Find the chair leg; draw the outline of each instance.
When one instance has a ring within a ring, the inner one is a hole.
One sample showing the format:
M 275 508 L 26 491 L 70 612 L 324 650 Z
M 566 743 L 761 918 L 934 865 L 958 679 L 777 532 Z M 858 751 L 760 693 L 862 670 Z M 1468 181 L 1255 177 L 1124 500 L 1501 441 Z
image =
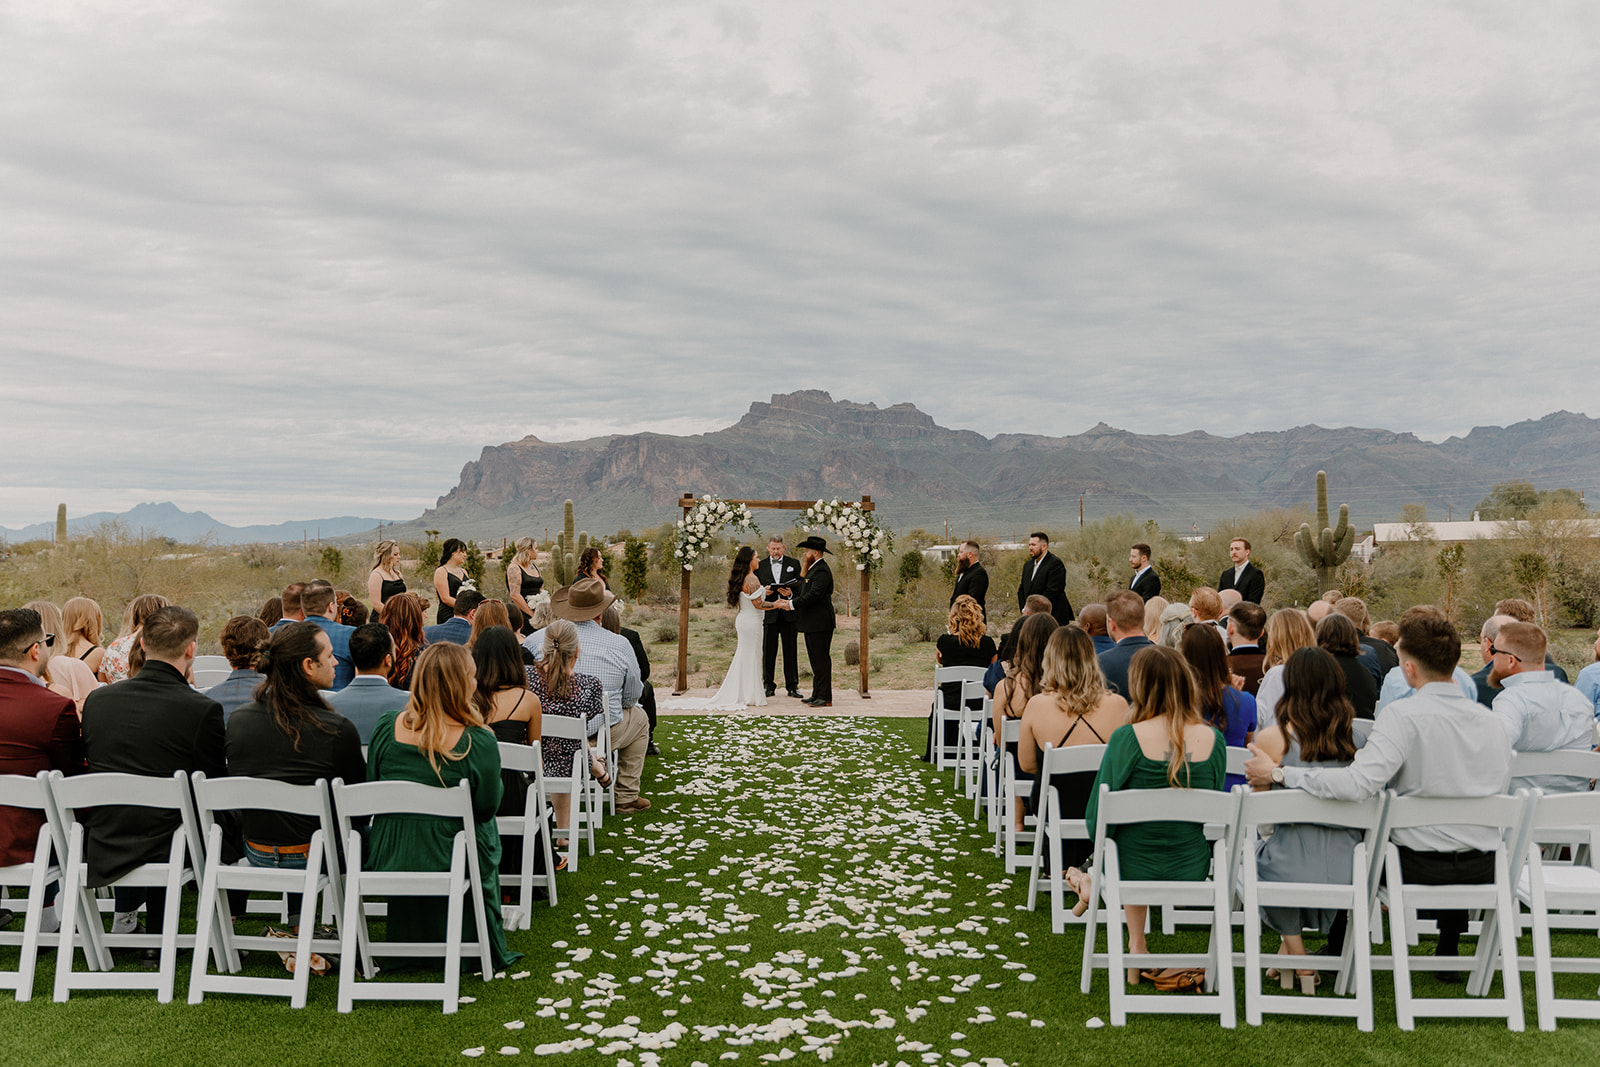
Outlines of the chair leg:
M 1542 870 L 1536 858 L 1530 857 L 1529 865 L 1532 913 L 1532 931 L 1537 1024 L 1542 1031 L 1556 1030 L 1556 1019 L 1554 1009 L 1553 966 L 1550 928 Z
M 214 932 L 216 928 L 218 864 L 219 860 L 213 855 L 206 864 L 198 897 L 195 921 L 196 937 L 192 954 L 188 999 L 189 1004 L 203 1003 L 205 982 Z
M 344 916 L 341 931 L 341 944 L 344 960 L 348 962 L 354 958 L 359 941 L 357 931 L 364 928 L 365 922 L 361 899 L 361 860 L 360 841 L 353 830 L 347 853 L 347 871 L 344 882 Z M 353 1011 L 355 967 L 346 965 L 340 969 L 337 1011 L 342 1014 Z M 367 973 L 372 974 L 369 965 Z
M 454 1014 L 458 1010 L 462 930 L 463 926 L 463 899 L 467 889 L 465 850 L 468 846 L 464 833 L 458 833 L 454 841 L 451 869 L 451 891 L 448 903 L 444 983 L 446 988 L 442 1004 L 443 1014 Z M 487 931 L 479 930 L 480 938 L 488 936 Z
M 1397 1024 L 1401 1030 L 1412 1031 L 1415 1026 L 1412 998 L 1412 981 L 1409 960 L 1409 938 L 1410 918 L 1407 913 L 1398 853 L 1391 844 L 1385 858 L 1389 894 L 1390 940 L 1393 963 Z
M 1496 867 L 1497 912 L 1499 919 L 1500 951 L 1503 962 L 1501 969 L 1504 1000 L 1508 1015 L 1508 1028 L 1516 1033 L 1525 1030 L 1525 1023 L 1516 940 L 1518 926 L 1516 902 L 1511 895 L 1506 851 L 1503 847 L 1497 850 L 1495 862 Z M 1492 976 L 1491 972 L 1485 976 L 1485 994 Z M 1491 936 L 1486 928 L 1480 936 L 1480 941 Z
M 1243 884 L 1244 926 L 1244 969 L 1242 979 L 1244 986 L 1246 1023 L 1252 1026 L 1260 1026 L 1262 1022 L 1262 972 L 1261 945 L 1262 927 L 1259 908 L 1259 892 L 1254 851 L 1247 848 L 1241 857 L 1241 876 Z
M 1369 921 L 1369 913 L 1363 888 L 1367 866 L 1365 847 L 1363 843 L 1357 845 L 1353 861 L 1351 927 L 1347 934 L 1342 966 L 1345 970 L 1340 977 L 1343 989 L 1349 987 L 1346 975 L 1352 967 L 1357 1001 L 1357 1028 L 1363 1032 L 1372 1032 L 1374 1028 L 1374 1004 Z
M 69 1000 L 74 957 L 74 947 L 80 910 L 85 907 L 84 871 L 82 865 L 83 825 L 74 823 L 69 842 L 67 863 L 63 871 L 63 885 L 58 895 L 58 901 L 66 901 L 66 910 L 62 917 L 57 955 L 53 999 L 57 1004 Z M 82 917 L 85 924 L 99 921 L 98 910 L 91 910 Z M 84 948 L 86 959 L 96 953 L 90 946 L 90 940 L 86 935 Z

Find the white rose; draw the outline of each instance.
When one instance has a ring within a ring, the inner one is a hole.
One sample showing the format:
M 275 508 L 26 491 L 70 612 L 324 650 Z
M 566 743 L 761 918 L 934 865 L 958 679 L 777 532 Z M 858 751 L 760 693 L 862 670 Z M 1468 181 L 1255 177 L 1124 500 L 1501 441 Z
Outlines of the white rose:
M 881 558 L 881 552 L 875 548 L 871 553 L 872 559 L 877 559 Z
M 685 563 L 683 567 L 684 571 L 693 571 L 693 565 Z

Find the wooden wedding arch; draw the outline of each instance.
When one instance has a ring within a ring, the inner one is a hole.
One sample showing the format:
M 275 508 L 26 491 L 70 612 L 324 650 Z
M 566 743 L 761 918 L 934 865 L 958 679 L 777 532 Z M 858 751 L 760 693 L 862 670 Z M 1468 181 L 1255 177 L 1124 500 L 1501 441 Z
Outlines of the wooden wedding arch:
M 870 699 L 868 680 L 869 660 L 870 568 L 859 571 L 861 583 L 859 641 L 859 694 L 864 699 Z M 684 566 L 681 577 L 677 670 L 677 680 L 673 695 L 680 695 L 687 690 L 687 663 L 691 570 Z M 805 510 L 813 506 L 816 500 L 749 500 L 717 498 L 730 505 L 743 505 L 751 509 Z M 680 498 L 678 506 L 686 516 L 701 502 L 694 496 L 685 492 Z M 875 506 L 870 495 L 862 495 L 859 508 L 865 512 L 875 511 Z

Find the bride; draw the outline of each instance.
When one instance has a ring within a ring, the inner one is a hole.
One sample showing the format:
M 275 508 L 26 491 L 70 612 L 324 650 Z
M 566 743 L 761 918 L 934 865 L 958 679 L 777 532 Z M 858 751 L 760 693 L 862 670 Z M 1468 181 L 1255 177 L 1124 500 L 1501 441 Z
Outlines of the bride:
M 765 706 L 767 702 L 761 672 L 763 634 L 762 611 L 787 609 L 788 601 L 780 601 L 781 608 L 766 603 L 766 590 L 754 576 L 757 563 L 753 547 L 743 546 L 736 554 L 728 582 L 727 603 L 739 609 L 735 618 L 736 650 L 722 685 L 709 700 L 680 700 L 667 703 L 663 707 L 702 710 L 735 710 L 750 706 Z

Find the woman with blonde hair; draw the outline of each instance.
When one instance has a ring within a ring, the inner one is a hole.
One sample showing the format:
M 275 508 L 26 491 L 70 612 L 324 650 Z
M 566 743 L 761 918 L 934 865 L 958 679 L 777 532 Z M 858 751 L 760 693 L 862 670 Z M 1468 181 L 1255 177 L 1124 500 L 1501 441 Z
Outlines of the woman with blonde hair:
M 124 609 L 120 631 L 116 639 L 107 647 L 98 672 L 101 681 L 110 683 L 123 680 L 131 674 L 129 658 L 137 636 L 147 618 L 156 611 L 169 605 L 169 600 L 157 594 L 143 594 L 130 601 Z
M 536 563 L 538 543 L 535 538 L 525 537 L 517 540 L 514 546 L 514 554 L 506 568 L 506 586 L 511 600 L 525 615 L 532 616 L 534 609 L 529 600 L 541 592 L 544 581 Z
M 1141 649 L 1131 660 L 1129 678 L 1132 712 L 1129 723 L 1113 731 L 1084 814 L 1088 825 L 1096 826 L 1099 789 L 1103 783 L 1113 790 L 1178 788 L 1221 790 L 1226 770 L 1226 742 L 1222 735 L 1202 719 L 1201 700 L 1192 670 L 1177 650 L 1156 646 Z M 1198 824 L 1158 821 L 1111 828 L 1109 833 L 1117 842 L 1121 877 L 1130 880 L 1205 880 L 1210 870 L 1212 850 Z M 1148 952 L 1145 934 L 1146 907 L 1129 905 L 1124 910 L 1128 926 L 1130 955 Z M 1089 886 L 1089 875 L 1079 870 L 1068 871 L 1068 880 L 1085 904 Z M 1127 976 L 1129 984 L 1137 984 L 1143 973 L 1131 967 Z
M 1146 600 L 1143 627 L 1144 635 L 1153 642 L 1159 642 L 1162 630 L 1162 615 L 1172 605 L 1167 599 L 1158 595 Z
M 58 646 L 63 654 L 71 656 L 85 663 L 91 672 L 98 673 L 105 651 L 100 645 L 103 631 L 103 615 L 98 603 L 89 598 L 80 596 L 69 599 L 62 608 L 65 630 L 64 645 L 58 639 Z
M 394 659 L 389 678 L 390 685 L 400 689 L 408 689 L 413 666 L 426 642 L 423 630 L 424 615 L 421 602 L 415 594 L 406 592 L 391 598 L 380 614 L 380 620 L 387 628 L 394 643 L 393 655 Z
M 1256 695 L 1258 729 L 1264 730 L 1275 722 L 1274 708 L 1284 693 L 1284 666 L 1291 655 L 1300 648 L 1316 647 L 1316 636 L 1306 612 L 1295 608 L 1283 608 L 1273 614 L 1266 625 L 1263 666 L 1265 671 Z
M 63 652 L 67 644 L 66 629 L 61 610 L 51 601 L 32 601 L 23 606 L 38 613 L 47 637 L 44 649 L 45 669 L 43 679 L 52 691 L 73 700 L 81 719 L 85 697 L 101 685 L 86 663 Z
M 579 636 L 575 624 L 565 619 L 555 619 L 544 628 L 542 657 L 533 665 L 525 668 L 530 690 L 540 703 L 542 714 L 573 717 L 584 721 L 586 730 L 591 723 L 598 727 L 599 717 L 605 714 L 601 683 L 595 676 L 577 673 L 574 668 L 579 650 Z M 544 772 L 547 777 L 568 778 L 573 774 L 573 758 L 582 745 L 591 761 L 591 772 L 607 786 L 610 780 L 605 763 L 583 742 L 568 738 L 546 737 L 542 740 Z M 550 796 L 558 825 L 567 825 L 570 812 L 570 796 L 556 791 Z M 557 842 L 563 849 L 566 842 Z
M 502 922 L 499 877 L 501 845 L 495 818 L 504 791 L 497 740 L 474 704 L 476 671 L 471 654 L 462 646 L 442 642 L 424 649 L 413 669 L 411 696 L 405 708 L 386 714 L 375 726 L 368 751 L 367 776 L 368 781 L 408 781 L 450 789 L 463 780 L 469 782 L 484 903 L 494 966 L 501 969 L 523 956 L 507 948 Z M 454 837 L 461 827 L 455 819 L 382 813 L 374 816 L 366 837 L 366 868 L 373 870 L 449 870 Z M 446 910 L 437 899 L 395 897 L 389 902 L 388 939 L 405 942 L 443 941 L 446 934 Z M 463 921 L 462 938 L 470 942 L 478 937 L 474 908 L 466 908 Z
M 401 566 L 399 544 L 392 540 L 380 540 L 375 547 L 372 567 L 369 573 L 366 587 L 372 614 L 375 618 L 390 599 L 407 591 Z

